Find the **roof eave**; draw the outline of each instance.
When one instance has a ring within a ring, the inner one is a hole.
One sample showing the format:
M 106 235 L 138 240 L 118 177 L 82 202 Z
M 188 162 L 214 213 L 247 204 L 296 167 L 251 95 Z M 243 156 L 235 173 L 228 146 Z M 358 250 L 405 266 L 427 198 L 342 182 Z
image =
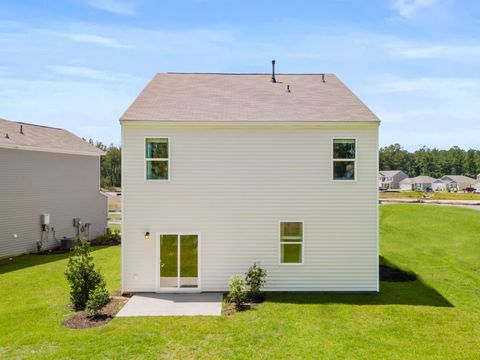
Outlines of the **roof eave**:
M 273 126 L 301 126 L 324 125 L 332 126 L 336 124 L 344 126 L 379 126 L 381 122 L 380 119 L 370 120 L 320 120 L 280 120 L 276 121 L 268 120 L 172 120 L 158 119 L 140 120 L 136 119 L 120 118 L 119 122 L 122 125 L 151 125 L 153 124 L 179 126 L 198 126 L 221 125 L 235 125 L 258 126 L 266 125 Z
M 9 149 L 19 150 L 34 151 L 43 152 L 56 153 L 72 155 L 77 155 L 92 156 L 97 157 L 104 156 L 106 153 L 99 149 L 98 148 L 98 152 L 78 151 L 73 151 L 61 149 L 47 148 L 30 146 L 26 146 L 13 144 L 9 145 L 10 144 L 0 144 L 0 148 Z

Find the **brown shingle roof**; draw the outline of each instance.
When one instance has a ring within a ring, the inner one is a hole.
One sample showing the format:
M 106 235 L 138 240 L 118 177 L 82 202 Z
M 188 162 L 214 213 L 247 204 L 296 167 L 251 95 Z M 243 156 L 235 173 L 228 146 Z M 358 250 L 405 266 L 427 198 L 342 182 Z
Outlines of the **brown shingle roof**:
M 19 122 L 10 121 L 0 118 L 0 148 L 26 149 L 30 150 L 45 151 L 74 154 L 94 155 L 97 156 L 104 154 L 101 150 L 91 145 L 87 142 L 71 133 L 63 129 L 44 126 Z M 23 134 L 20 132 L 21 126 L 23 130 Z
M 132 120 L 147 121 L 151 120 L 170 121 L 341 121 L 356 122 L 360 121 L 379 122 L 377 116 L 350 91 L 334 74 L 326 74 L 324 83 L 321 74 L 276 74 L 277 83 L 271 83 L 271 74 L 208 74 L 186 73 L 161 73 L 156 75 L 122 116 L 120 120 Z M 289 84 L 291 92 L 286 91 Z

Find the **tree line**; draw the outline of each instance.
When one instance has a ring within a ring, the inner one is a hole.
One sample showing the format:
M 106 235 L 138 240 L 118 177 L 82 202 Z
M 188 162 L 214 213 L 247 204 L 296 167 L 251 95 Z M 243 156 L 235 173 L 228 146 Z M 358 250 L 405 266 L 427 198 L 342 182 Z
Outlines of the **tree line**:
M 100 172 L 101 179 L 100 182 L 102 188 L 121 187 L 121 147 L 111 144 L 108 146 L 99 141 L 93 141 L 91 138 L 88 142 L 92 145 L 96 147 L 105 152 L 105 155 L 101 157 Z
M 439 178 L 445 175 L 463 175 L 475 178 L 480 172 L 480 150 L 468 149 L 470 150 L 464 150 L 457 146 L 455 146 L 447 150 L 431 149 L 425 146 L 413 152 L 406 151 L 400 144 L 395 144 L 380 148 L 379 158 L 380 166 L 380 170 L 403 170 L 409 177 L 413 177 L 421 175 Z
M 412 177 L 423 175 L 439 178 L 445 175 L 465 175 L 474 178 L 480 173 L 480 150 L 469 149 L 465 150 L 455 146 L 447 150 L 431 149 L 425 146 L 413 152 L 406 151 L 400 144 L 395 144 L 380 148 L 379 156 L 380 166 L 380 170 L 403 170 L 408 176 Z M 101 188 L 121 187 L 121 147 L 110 143 L 109 147 L 101 142 L 90 139 L 89 143 L 95 146 L 105 152 L 105 156 L 101 157 Z

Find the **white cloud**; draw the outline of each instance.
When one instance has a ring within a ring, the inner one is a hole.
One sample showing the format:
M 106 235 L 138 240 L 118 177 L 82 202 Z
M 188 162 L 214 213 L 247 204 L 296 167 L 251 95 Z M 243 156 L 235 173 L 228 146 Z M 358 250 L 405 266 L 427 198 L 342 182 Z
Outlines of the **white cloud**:
M 390 79 L 372 78 L 369 85 L 364 87 L 361 92 L 366 101 L 382 120 L 381 131 L 381 142 L 383 146 L 392 143 L 401 143 L 411 150 L 423 145 L 431 147 L 448 148 L 454 145 L 465 147 L 478 147 L 478 119 L 477 115 L 480 111 L 480 104 L 477 98 L 480 91 L 480 77 L 444 76 L 409 78 L 392 77 Z
M 0 66 L 0 76 L 5 76 L 14 75 L 15 73 L 8 67 L 4 66 Z
M 393 9 L 397 11 L 402 17 L 410 19 L 414 17 L 419 10 L 427 8 L 433 6 L 438 0 L 394 0 L 392 5 Z
M 91 82 L 77 81 L 69 79 L 41 80 L 37 79 L 5 78 L 0 76 L 0 95 L 2 112 L 1 116 L 8 119 L 45 124 L 43 125 L 65 128 L 81 137 L 97 139 L 107 143 L 112 142 L 118 144 L 120 140 L 120 129 L 118 119 L 125 109 L 126 105 L 130 103 L 135 98 L 137 91 L 134 85 L 122 83 Z M 144 78 L 140 83 L 145 82 Z
M 124 15 L 132 16 L 136 14 L 136 10 L 137 4 L 136 2 L 127 1 L 111 0 L 89 0 L 88 2 L 91 7 L 113 13 L 117 14 Z
M 387 93 L 412 93 L 416 92 L 439 99 L 444 98 L 455 99 L 457 95 L 465 98 L 466 95 L 480 92 L 480 78 L 448 77 L 420 77 L 422 78 L 408 79 L 397 79 L 385 82 L 381 82 L 372 87 L 369 92 L 382 94 Z
M 89 34 L 64 34 L 69 39 L 78 42 L 95 44 L 107 47 L 116 48 L 133 48 L 133 46 L 124 44 L 113 38 L 105 37 L 97 35 Z
M 49 65 L 48 65 L 46 67 L 50 70 L 56 74 L 61 75 L 87 79 L 101 81 L 125 82 L 128 81 L 136 80 L 139 78 L 127 74 L 115 72 L 110 72 L 98 70 L 86 67 L 76 66 Z
M 463 62 L 468 61 L 473 61 L 478 62 L 480 55 L 480 45 L 466 45 L 448 44 L 418 45 L 406 45 L 399 44 L 393 51 L 400 56 L 407 59 L 434 59 L 455 60 Z

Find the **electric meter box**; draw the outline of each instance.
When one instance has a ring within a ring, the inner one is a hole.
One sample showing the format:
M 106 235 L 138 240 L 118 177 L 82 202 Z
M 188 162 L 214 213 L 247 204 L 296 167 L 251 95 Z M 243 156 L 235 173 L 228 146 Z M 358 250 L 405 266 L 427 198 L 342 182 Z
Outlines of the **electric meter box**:
M 45 213 L 41 215 L 41 224 L 44 225 L 49 225 L 50 223 L 50 214 L 46 213 Z

